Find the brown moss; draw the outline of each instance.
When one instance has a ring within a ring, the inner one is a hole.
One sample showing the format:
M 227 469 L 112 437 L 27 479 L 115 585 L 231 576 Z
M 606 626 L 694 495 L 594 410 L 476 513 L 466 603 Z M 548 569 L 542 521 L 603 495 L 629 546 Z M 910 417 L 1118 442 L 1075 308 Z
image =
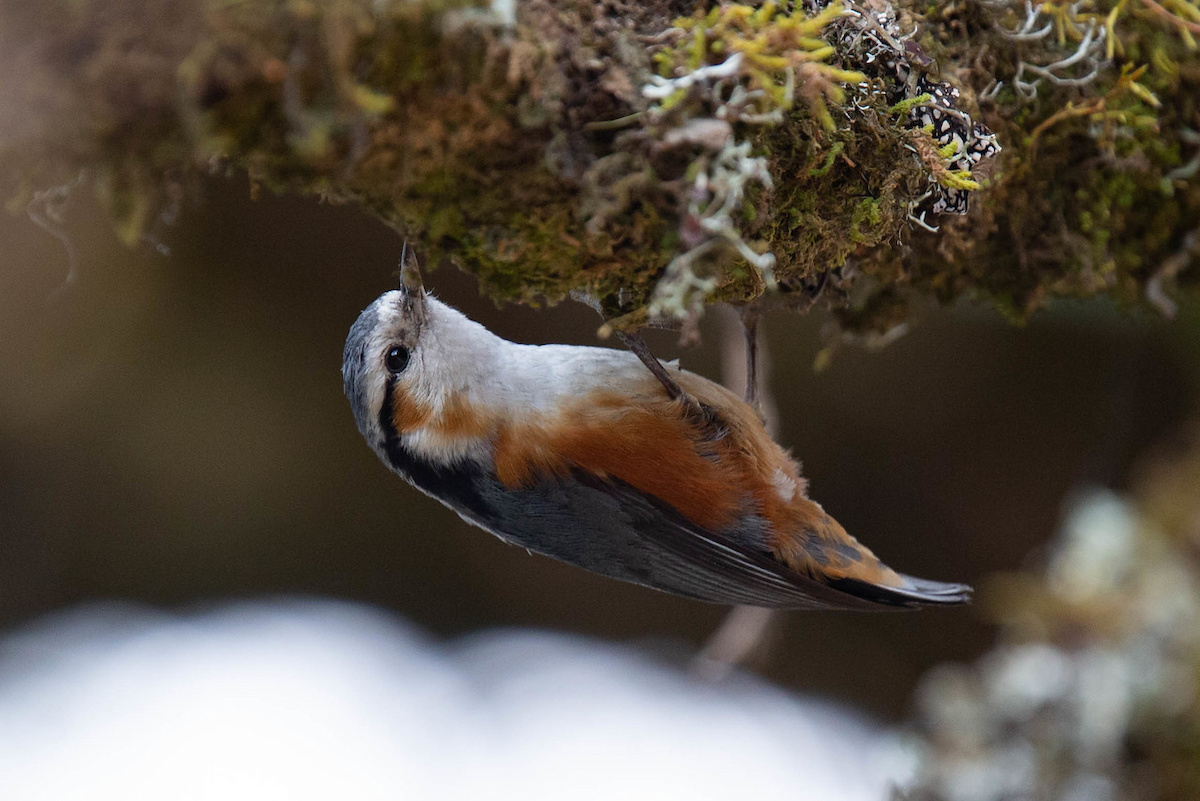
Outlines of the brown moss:
M 1124 4 L 1135 11 L 1117 17 L 1115 62 L 1085 86 L 1058 86 L 1043 80 L 1035 99 L 1023 99 L 1006 87 L 981 105 L 982 119 L 996 131 L 1006 150 L 989 187 L 966 221 L 944 220 L 939 235 L 915 234 L 910 249 L 873 254 L 872 263 L 887 263 L 898 256 L 905 264 L 912 290 L 948 301 L 965 293 L 989 296 L 998 307 L 1021 319 L 1056 295 L 1090 296 L 1104 291 L 1130 303 L 1141 298 L 1144 285 L 1200 226 L 1200 182 L 1167 178 L 1186 159 L 1182 137 L 1185 129 L 1200 130 L 1200 62 L 1184 41 L 1137 4 Z M 1076 47 L 1079 37 L 1018 43 L 1001 36 L 996 26 L 1016 27 L 1018 14 L 1005 18 L 975 3 L 955 2 L 934 8 L 921 22 L 933 37 L 942 69 L 952 68 L 969 96 L 991 88 L 999 80 L 1011 88 L 1018 62 L 1059 59 Z M 1100 2 L 1093 13 L 1105 18 L 1117 3 Z M 1133 90 L 1128 89 L 1128 76 L 1145 66 Z M 1161 105 L 1155 108 L 1146 96 L 1152 91 Z
M 524 0 L 514 28 L 504 28 L 478 3 L 441 1 L 381 3 L 364 0 L 255 0 L 165 4 L 148 0 L 84 0 L 46 5 L 0 0 L 0 193 L 18 210 L 41 189 L 75 183 L 81 174 L 110 210 L 121 238 L 132 243 L 196 174 L 229 164 L 249 171 L 255 186 L 355 202 L 419 241 L 432 262 L 450 261 L 479 276 L 482 289 L 498 301 L 553 302 L 578 289 L 598 297 L 610 315 L 640 323 L 657 278 L 688 242 L 687 183 L 699 150 L 661 142 L 664 132 L 710 110 L 687 98 L 658 123 L 649 124 L 640 87 L 650 79 L 653 53 L 678 43 L 671 21 L 706 6 L 689 0 Z M 998 34 L 996 24 L 1014 24 L 993 6 L 958 0 L 933 7 L 907 2 L 902 16 L 937 73 L 963 87 L 961 106 L 993 127 L 1006 149 L 967 218 L 942 217 L 937 235 L 908 225 L 908 203 L 923 189 L 923 164 L 907 149 L 900 118 L 875 98 L 849 117 L 836 108 L 829 119 L 801 103 L 781 124 L 737 131 L 769 160 L 774 189 L 750 188 L 738 222 L 751 247 L 776 253 L 776 275 L 783 287 L 809 287 L 832 270 L 871 281 L 846 319 L 858 328 L 885 327 L 895 321 L 908 293 L 945 300 L 983 294 L 1018 318 L 1055 295 L 1107 292 L 1129 300 L 1197 255 L 1187 250 L 1200 215 L 1200 183 L 1188 166 L 1200 150 L 1185 134 L 1200 128 L 1200 62 L 1174 28 L 1139 4 L 1125 5 L 1117 18 L 1116 65 L 1087 87 L 1043 87 L 1035 101 L 1023 100 L 1007 89 L 976 101 L 997 79 L 1010 85 L 1019 59 L 1055 52 L 1056 42 L 1017 45 Z M 716 249 L 696 265 L 719 279 L 711 299 L 748 300 L 767 286 L 762 275 L 726 249 Z M 841 97 L 818 87 L 814 96 L 827 109 Z M 845 308 L 846 292 L 826 291 L 825 300 Z M 1115 8 L 1102 0 L 1097 15 Z

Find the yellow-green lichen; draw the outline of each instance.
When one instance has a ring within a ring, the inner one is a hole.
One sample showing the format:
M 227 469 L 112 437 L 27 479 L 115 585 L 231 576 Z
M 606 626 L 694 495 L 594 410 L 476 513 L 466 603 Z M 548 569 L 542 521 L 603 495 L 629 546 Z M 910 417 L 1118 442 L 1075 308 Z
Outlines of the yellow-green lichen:
M 803 3 L 711 3 L 694 0 L 517 0 L 514 19 L 503 18 L 485 3 L 426 0 L 209 0 L 183 5 L 141 0 L 83 0 L 49 5 L 0 0 L 0 69 L 22 78 L 0 83 L 0 191 L 16 210 L 55 187 L 91 188 L 110 211 L 121 239 L 136 244 L 198 173 L 232 167 L 249 172 L 253 187 L 356 202 L 421 243 L 431 263 L 450 259 L 481 278 L 481 288 L 498 301 L 556 301 L 575 289 L 587 292 L 614 318 L 644 322 L 665 274 L 706 291 L 687 295 L 674 310 L 689 313 L 706 300 L 748 300 L 772 286 L 801 289 L 830 274 L 825 300 L 843 306 L 856 279 L 855 304 L 843 317 L 857 328 L 892 326 L 912 293 L 947 301 L 966 295 L 987 297 L 1018 319 L 1053 295 L 1107 292 L 1132 300 L 1147 286 L 1187 276 L 1200 226 L 1200 65 L 1194 0 L 1087 0 L 1081 3 L 898 2 L 899 49 L 913 70 L 962 89 L 957 107 L 996 131 L 1005 153 L 989 169 L 964 171 L 953 162 L 962 152 L 910 125 L 929 93 L 906 99 L 913 87 L 853 54 L 866 8 L 852 0 L 807 15 Z M 976 198 L 968 217 L 941 216 L 936 234 L 913 228 L 908 211 L 930 186 L 972 191 Z

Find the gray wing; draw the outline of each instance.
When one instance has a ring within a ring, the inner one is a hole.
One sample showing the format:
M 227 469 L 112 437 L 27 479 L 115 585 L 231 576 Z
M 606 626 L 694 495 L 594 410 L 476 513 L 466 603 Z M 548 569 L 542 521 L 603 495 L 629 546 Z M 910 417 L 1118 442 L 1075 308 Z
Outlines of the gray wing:
M 970 588 L 934 582 L 903 588 L 883 588 L 853 580 L 820 581 L 790 569 L 751 537 L 737 537 L 700 528 L 666 503 L 616 479 L 599 477 L 585 471 L 575 471 L 570 478 L 544 480 L 533 487 L 512 491 L 490 476 L 480 475 L 473 482 L 479 497 L 470 510 L 452 506 L 469 520 L 509 542 L 607 576 L 707 602 L 776 608 L 877 610 L 964 601 Z

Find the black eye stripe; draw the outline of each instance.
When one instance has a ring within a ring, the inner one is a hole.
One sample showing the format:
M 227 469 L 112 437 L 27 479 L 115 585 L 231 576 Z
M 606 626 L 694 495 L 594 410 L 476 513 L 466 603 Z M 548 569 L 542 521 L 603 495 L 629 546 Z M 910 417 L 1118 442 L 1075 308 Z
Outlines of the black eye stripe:
M 410 356 L 408 349 L 401 346 L 393 346 L 385 355 L 385 365 L 388 371 L 393 374 L 399 374 L 407 367 Z

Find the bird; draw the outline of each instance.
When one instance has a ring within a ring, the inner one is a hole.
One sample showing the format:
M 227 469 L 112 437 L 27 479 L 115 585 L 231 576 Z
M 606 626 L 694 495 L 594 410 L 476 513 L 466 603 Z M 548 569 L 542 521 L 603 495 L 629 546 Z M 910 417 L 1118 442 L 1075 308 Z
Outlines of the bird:
M 405 249 L 398 288 L 383 293 L 361 313 L 349 331 L 343 354 L 342 382 L 360 434 L 385 464 L 407 482 L 503 541 L 609 577 L 708 603 L 787 609 L 895 609 L 960 604 L 970 600 L 970 586 L 915 578 L 890 569 L 810 498 L 797 461 L 768 435 L 759 411 L 721 385 L 669 363 L 655 376 L 631 350 L 560 344 L 530 345 L 506 341 L 424 290 L 417 261 Z

